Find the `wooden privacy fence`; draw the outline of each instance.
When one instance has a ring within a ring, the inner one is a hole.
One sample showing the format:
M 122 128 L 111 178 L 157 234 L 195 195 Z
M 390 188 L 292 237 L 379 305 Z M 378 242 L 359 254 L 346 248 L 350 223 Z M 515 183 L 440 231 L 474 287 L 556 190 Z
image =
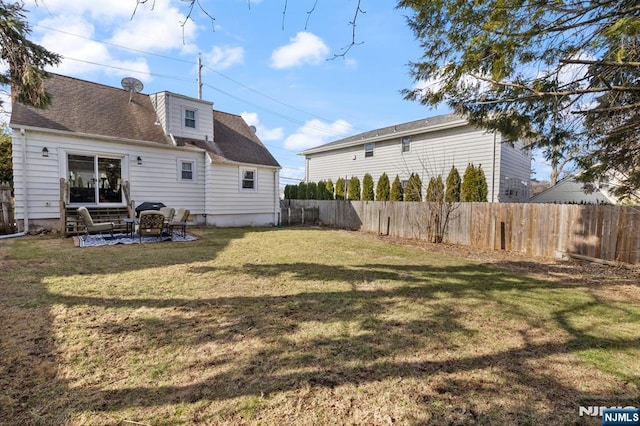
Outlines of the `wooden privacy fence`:
M 454 206 L 443 242 L 485 249 L 507 250 L 543 257 L 558 257 L 565 254 L 579 255 L 609 261 L 640 264 L 640 207 L 625 207 L 597 205 L 528 204 L 503 203 L 459 203 Z M 291 208 L 318 208 L 318 220 L 326 225 L 405 238 L 427 239 L 427 228 L 428 204 L 419 202 L 388 202 L 291 200 Z
M 9 183 L 0 182 L 0 235 L 5 234 L 11 234 L 15 232 L 14 225 L 14 219 L 13 206 L 11 194 L 11 188 Z

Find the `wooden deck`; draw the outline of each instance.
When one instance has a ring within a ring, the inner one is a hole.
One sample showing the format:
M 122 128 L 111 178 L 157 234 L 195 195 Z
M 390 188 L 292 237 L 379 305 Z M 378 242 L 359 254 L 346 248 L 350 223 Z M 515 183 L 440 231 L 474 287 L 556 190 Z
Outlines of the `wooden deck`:
M 114 222 L 116 232 L 124 232 L 126 227 L 123 221 L 124 219 L 129 217 L 129 213 L 127 207 L 104 208 L 106 207 L 87 207 L 95 223 L 96 222 Z M 85 232 L 85 227 L 77 212 L 77 207 L 70 207 L 64 206 L 63 225 L 63 231 L 65 236 L 72 236 L 86 233 Z

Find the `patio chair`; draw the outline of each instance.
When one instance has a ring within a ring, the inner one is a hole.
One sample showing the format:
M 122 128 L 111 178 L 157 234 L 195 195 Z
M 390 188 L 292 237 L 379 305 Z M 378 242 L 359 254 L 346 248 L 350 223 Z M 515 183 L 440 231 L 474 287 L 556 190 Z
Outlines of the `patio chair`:
M 175 209 L 170 207 L 162 207 L 158 210 L 164 215 L 165 219 L 165 222 L 170 222 L 174 219 L 175 213 Z
M 85 239 L 86 241 L 86 237 L 93 233 L 101 233 L 106 231 L 110 232 L 111 237 L 113 237 L 113 232 L 115 224 L 112 222 L 94 222 L 91 215 L 86 207 L 79 207 L 77 211 L 85 226 L 85 233 L 86 231 Z
M 160 240 L 162 237 L 165 226 L 165 216 L 160 211 L 154 210 L 147 210 L 140 212 L 139 223 L 137 226 L 137 230 L 141 243 L 143 236 L 156 236 Z
M 173 221 L 169 222 L 168 227 L 169 232 L 173 238 L 174 229 L 180 229 L 183 237 L 186 237 L 186 231 L 187 221 L 190 214 L 190 209 L 179 208 L 175 216 Z

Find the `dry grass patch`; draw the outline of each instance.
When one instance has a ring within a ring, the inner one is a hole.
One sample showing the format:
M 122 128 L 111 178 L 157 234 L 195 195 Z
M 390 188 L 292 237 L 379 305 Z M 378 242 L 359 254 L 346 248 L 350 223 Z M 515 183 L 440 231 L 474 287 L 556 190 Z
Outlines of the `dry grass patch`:
M 640 405 L 640 290 L 637 276 L 607 274 L 605 270 L 586 270 L 577 264 L 547 265 L 547 270 L 526 271 L 527 262 L 473 260 L 436 252 L 434 247 L 393 243 L 354 233 L 308 229 L 206 229 L 195 242 L 76 249 L 68 239 L 32 237 L 0 241 L 0 423 L 15 424 L 236 424 L 570 424 L 589 421 L 578 417 L 578 407 L 598 398 L 609 404 Z

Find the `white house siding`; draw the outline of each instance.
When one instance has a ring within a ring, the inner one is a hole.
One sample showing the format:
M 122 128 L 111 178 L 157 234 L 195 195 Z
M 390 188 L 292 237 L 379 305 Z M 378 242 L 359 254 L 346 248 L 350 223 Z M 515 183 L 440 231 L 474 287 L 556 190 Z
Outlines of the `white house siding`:
M 160 92 L 149 96 L 156 109 L 159 120 L 165 130 L 165 133 L 180 137 L 197 139 L 202 140 L 206 139 L 213 140 L 213 134 L 214 126 L 212 109 L 213 103 L 168 92 Z M 196 111 L 196 129 L 184 127 L 184 108 Z
M 429 178 L 440 174 L 445 181 L 452 165 L 455 165 L 462 177 L 468 164 L 481 165 L 485 173 L 489 190 L 488 200 L 494 200 L 492 189 L 498 194 L 499 190 L 500 163 L 498 158 L 494 161 L 494 135 L 467 125 L 459 127 L 411 136 L 410 152 L 401 152 L 401 137 L 375 143 L 374 153 L 373 157 L 364 158 L 364 144 L 319 153 L 307 154 L 307 181 L 331 180 L 335 183 L 338 177 L 349 178 L 356 175 L 361 181 L 365 173 L 371 173 L 375 184 L 382 173 L 386 172 L 392 182 L 397 173 L 401 180 L 407 180 L 412 172 L 417 172 L 426 187 Z M 496 146 L 496 152 L 499 156 L 500 147 Z M 492 180 L 496 183 L 492 186 Z
M 29 220 L 49 221 L 60 217 L 60 179 L 67 176 L 66 153 L 122 157 L 122 169 L 123 179 L 131 182 L 131 198 L 138 204 L 143 201 L 160 201 L 170 206 L 189 208 L 195 214 L 204 214 L 204 153 L 199 150 L 182 150 L 172 146 L 165 149 L 151 146 L 126 143 L 107 142 L 64 135 L 58 135 L 26 130 L 25 136 L 21 136 L 19 129 L 14 129 L 13 146 L 13 157 L 15 178 L 16 216 L 19 220 L 23 219 L 25 200 L 23 170 L 23 146 L 26 138 L 28 168 L 26 172 L 28 201 L 27 206 Z M 195 161 L 197 179 L 191 183 L 179 182 L 176 157 Z M 42 157 L 42 149 L 45 145 L 49 152 L 49 157 Z M 137 164 L 138 155 L 142 160 L 142 165 Z
M 535 203 L 582 204 L 616 204 L 616 200 L 608 196 L 605 191 L 597 190 L 589 193 L 585 193 L 584 188 L 584 183 L 578 182 L 572 177 L 566 177 L 555 185 L 532 197 L 528 202 Z
M 277 204 L 278 172 L 276 168 L 270 168 L 248 165 L 212 163 L 212 191 L 209 198 L 207 213 L 207 225 L 222 227 L 239 226 L 262 226 L 277 223 Z M 257 191 L 241 190 L 240 168 L 257 169 Z
M 530 187 L 529 183 L 531 172 L 531 151 L 527 149 L 523 149 L 525 144 L 520 141 L 512 145 L 508 143 L 500 143 L 500 168 L 498 201 L 503 202 L 525 202 L 529 199 Z

